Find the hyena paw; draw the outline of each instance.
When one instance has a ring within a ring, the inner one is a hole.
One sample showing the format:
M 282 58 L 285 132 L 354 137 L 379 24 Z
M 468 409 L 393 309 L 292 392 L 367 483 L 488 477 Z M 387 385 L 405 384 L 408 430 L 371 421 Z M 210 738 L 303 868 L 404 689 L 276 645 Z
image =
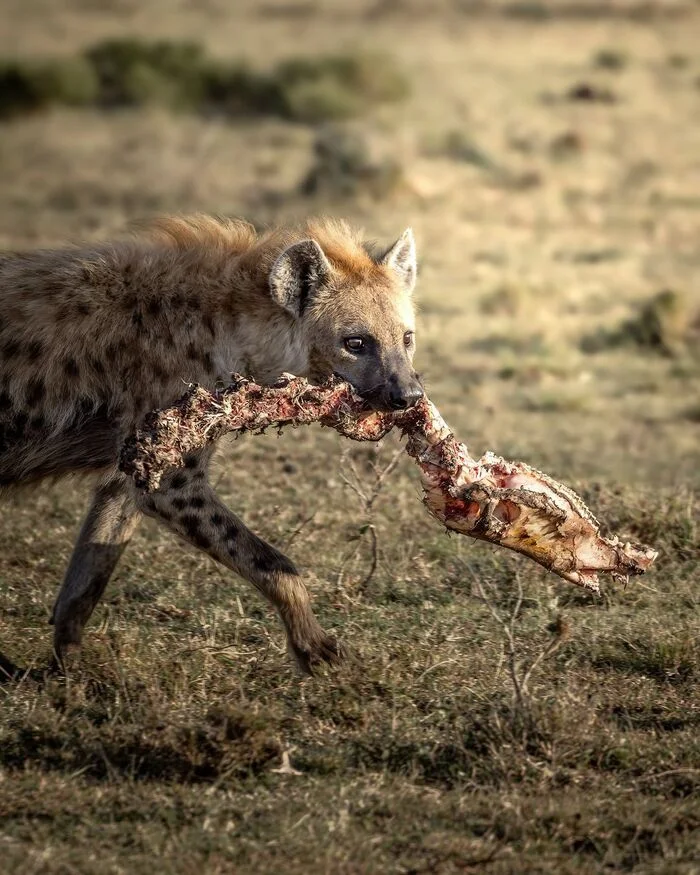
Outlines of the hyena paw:
M 54 645 L 54 651 L 49 666 L 49 673 L 64 676 L 70 673 L 80 662 L 80 646 L 75 644 L 68 644 L 57 648 Z
M 81 646 L 81 628 L 77 628 L 74 624 L 64 621 L 56 624 L 54 630 L 53 653 L 51 664 L 51 672 L 59 674 L 65 674 L 79 662 Z
M 294 640 L 290 635 L 289 642 L 289 648 L 301 673 L 307 675 L 314 675 L 317 669 L 324 664 L 337 665 L 347 658 L 348 654 L 347 648 L 336 638 L 327 634 L 320 629 L 313 637 L 308 637 L 304 640 Z

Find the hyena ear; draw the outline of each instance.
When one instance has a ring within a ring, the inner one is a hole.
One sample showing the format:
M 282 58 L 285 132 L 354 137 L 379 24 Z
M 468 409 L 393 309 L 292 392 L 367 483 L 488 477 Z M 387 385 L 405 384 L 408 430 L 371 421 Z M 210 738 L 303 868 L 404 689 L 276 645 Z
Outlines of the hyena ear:
M 389 249 L 379 261 L 379 263 L 388 266 L 398 274 L 408 292 L 412 292 L 416 282 L 417 266 L 415 240 L 411 228 L 407 228 L 398 240 Z
M 279 255 L 272 267 L 269 277 L 269 283 L 273 299 L 281 306 L 297 317 L 301 316 L 316 293 L 329 277 L 331 272 L 330 264 L 318 243 L 310 238 L 291 245 Z

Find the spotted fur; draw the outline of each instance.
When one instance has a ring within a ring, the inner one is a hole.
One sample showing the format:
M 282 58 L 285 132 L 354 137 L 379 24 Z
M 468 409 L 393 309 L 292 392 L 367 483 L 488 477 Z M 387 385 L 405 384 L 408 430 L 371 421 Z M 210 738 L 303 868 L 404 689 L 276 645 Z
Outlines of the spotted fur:
M 54 610 L 56 656 L 60 659 L 81 640 L 82 631 L 142 513 L 150 515 L 193 546 L 250 580 L 277 608 L 286 627 L 291 650 L 305 671 L 317 661 L 338 659 L 341 647 L 322 631 L 310 609 L 308 595 L 292 562 L 252 533 L 218 499 L 207 480 L 209 453 L 189 457 L 154 496 L 139 495 L 115 468 L 121 443 L 149 410 L 174 403 L 189 382 L 211 387 L 228 382 L 233 372 L 247 372 L 263 383 L 274 380 L 283 370 L 320 380 L 335 372 L 353 383 L 379 406 L 416 395 L 418 382 L 412 368 L 414 322 L 411 294 L 415 277 L 413 238 L 408 231 L 384 255 L 377 255 L 346 223 L 315 220 L 303 226 L 259 234 L 247 223 L 201 216 L 163 218 L 131 236 L 107 243 L 7 255 L 0 260 L 0 487 L 10 487 L 71 473 L 96 472 L 101 477 Z M 345 340 L 348 334 L 366 338 L 363 354 L 349 351 Z

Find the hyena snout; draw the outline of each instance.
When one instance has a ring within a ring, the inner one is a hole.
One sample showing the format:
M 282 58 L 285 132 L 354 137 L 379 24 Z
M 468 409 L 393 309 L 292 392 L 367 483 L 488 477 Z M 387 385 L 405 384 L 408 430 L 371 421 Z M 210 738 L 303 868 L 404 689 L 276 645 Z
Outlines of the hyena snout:
M 393 374 L 390 378 L 385 389 L 384 396 L 384 400 L 387 407 L 393 410 L 401 410 L 413 407 L 420 399 L 424 393 L 423 389 L 416 375 L 411 375 L 402 379 L 399 375 Z

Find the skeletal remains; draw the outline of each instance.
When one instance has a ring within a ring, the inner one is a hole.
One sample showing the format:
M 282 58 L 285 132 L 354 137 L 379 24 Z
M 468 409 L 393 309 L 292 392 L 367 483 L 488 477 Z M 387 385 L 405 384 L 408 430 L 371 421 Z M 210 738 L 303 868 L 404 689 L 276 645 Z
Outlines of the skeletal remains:
M 406 452 L 419 464 L 426 510 L 448 529 L 522 553 L 570 582 L 598 593 L 598 572 L 607 572 L 620 582 L 647 570 L 658 554 L 652 548 L 602 537 L 599 523 L 576 493 L 526 464 L 507 461 L 489 452 L 477 460 L 471 458 L 465 445 L 456 440 L 436 408 L 425 396 L 412 408 L 396 413 L 371 411 L 348 383 L 330 382 L 320 386 L 310 384 L 304 379 L 285 374 L 272 386 L 266 388 L 239 376 L 228 388 L 212 393 L 194 385 L 173 407 L 151 413 L 136 434 L 123 446 L 121 467 L 143 491 L 156 490 L 165 471 L 182 466 L 184 457 L 228 433 L 260 432 L 270 427 L 294 426 L 319 422 L 356 441 L 378 441 L 396 426 L 407 437 Z

